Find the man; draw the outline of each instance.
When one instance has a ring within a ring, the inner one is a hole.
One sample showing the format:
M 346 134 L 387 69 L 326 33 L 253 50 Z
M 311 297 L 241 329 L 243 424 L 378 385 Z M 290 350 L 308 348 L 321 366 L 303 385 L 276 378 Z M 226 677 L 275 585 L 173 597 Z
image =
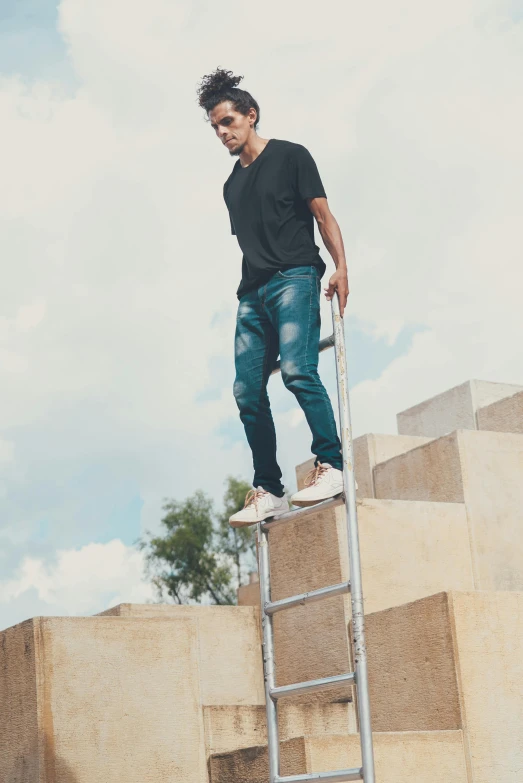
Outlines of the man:
M 326 269 L 314 240 L 314 218 L 336 268 L 324 293 L 329 301 L 337 291 L 342 316 L 348 297 L 347 271 L 341 232 L 332 213 L 314 160 L 305 147 L 288 141 L 261 138 L 257 133 L 261 110 L 252 95 L 236 87 L 242 78 L 219 68 L 214 73 L 204 77 L 198 90 L 199 99 L 218 138 L 237 161 L 224 186 L 223 195 L 229 211 L 232 234 L 236 235 L 243 254 L 241 282 L 237 291 L 239 301 L 235 340 L 236 375 L 234 393 L 253 457 L 254 472 L 253 489 L 247 496 L 244 509 L 230 517 L 230 525 L 237 527 L 251 525 L 289 510 L 276 457 L 276 435 L 266 386 L 279 354 L 284 385 L 294 393 L 311 429 L 315 466 L 307 478 L 305 487 L 290 498 L 294 505 L 305 506 L 325 500 L 343 491 L 341 447 L 330 400 L 317 372 L 320 325 L 320 280 Z

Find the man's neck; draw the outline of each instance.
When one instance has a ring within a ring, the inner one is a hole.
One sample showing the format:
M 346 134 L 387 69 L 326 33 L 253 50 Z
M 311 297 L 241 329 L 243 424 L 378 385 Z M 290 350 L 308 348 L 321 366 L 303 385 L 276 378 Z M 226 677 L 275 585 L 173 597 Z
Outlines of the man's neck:
M 255 134 L 254 134 L 252 138 L 247 141 L 239 157 L 241 166 L 245 167 L 251 164 L 258 156 L 262 152 L 269 140 L 270 139 L 264 139 Z

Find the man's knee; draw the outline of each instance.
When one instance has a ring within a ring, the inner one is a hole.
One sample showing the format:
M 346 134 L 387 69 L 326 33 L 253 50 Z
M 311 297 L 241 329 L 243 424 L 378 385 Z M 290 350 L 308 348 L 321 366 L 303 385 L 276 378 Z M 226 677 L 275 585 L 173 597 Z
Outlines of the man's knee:
M 287 389 L 293 391 L 301 386 L 308 376 L 307 368 L 299 362 L 288 360 L 281 361 L 281 371 L 282 379 Z
M 245 405 L 247 397 L 247 387 L 246 383 L 242 380 L 237 378 L 234 382 L 233 387 L 233 394 L 237 404 L 240 409 Z

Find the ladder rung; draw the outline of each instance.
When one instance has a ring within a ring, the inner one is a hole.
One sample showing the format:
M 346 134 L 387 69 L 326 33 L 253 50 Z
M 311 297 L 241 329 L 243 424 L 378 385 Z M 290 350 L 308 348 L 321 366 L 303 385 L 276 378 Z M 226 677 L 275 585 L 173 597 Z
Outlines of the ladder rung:
M 353 683 L 355 679 L 355 673 L 352 672 L 341 675 L 337 675 L 325 678 L 282 686 L 270 689 L 270 695 L 272 699 L 277 699 L 289 695 L 299 695 L 313 691 L 326 689 L 344 683 Z
M 279 611 L 308 603 L 310 603 L 334 596 L 344 594 L 350 592 L 350 581 L 319 589 L 266 604 L 264 610 L 266 614 L 271 615 Z
M 285 523 L 304 519 L 321 511 L 336 507 L 344 504 L 345 500 L 344 495 L 341 494 L 334 497 L 310 506 L 299 508 L 271 518 L 266 522 L 261 524 L 262 530 L 266 531 Z
M 290 776 L 279 776 L 275 778 L 275 783 L 304 783 L 308 781 L 327 781 L 330 783 L 341 783 L 345 781 L 363 780 L 363 768 L 354 768 L 331 772 L 317 773 L 313 773 Z

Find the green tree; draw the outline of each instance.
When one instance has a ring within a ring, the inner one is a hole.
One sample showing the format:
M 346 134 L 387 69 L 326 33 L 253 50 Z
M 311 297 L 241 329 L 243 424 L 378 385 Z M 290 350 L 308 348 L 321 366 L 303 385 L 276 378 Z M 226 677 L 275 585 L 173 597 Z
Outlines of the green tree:
M 231 515 L 243 508 L 246 494 L 252 488 L 245 481 L 229 476 L 226 480 L 226 490 L 224 496 L 224 510 L 218 517 L 218 529 L 220 540 L 220 550 L 230 558 L 234 564 L 238 585 L 242 584 L 244 571 L 252 564 L 250 571 L 256 564 L 256 554 L 255 531 L 254 526 L 239 528 L 232 528 L 229 524 L 229 519 Z
M 255 548 L 254 531 L 250 528 L 232 529 L 228 523 L 229 516 L 243 507 L 245 495 L 251 487 L 245 481 L 229 476 L 226 480 L 223 512 L 216 514 L 212 500 L 205 493 L 198 491 L 184 501 L 168 500 L 163 508 L 166 513 L 161 522 L 164 531 L 155 536 L 148 532 L 138 543 L 139 548 L 146 551 L 146 567 L 148 576 L 155 587 L 159 600 L 169 598 L 179 604 L 207 601 L 217 604 L 236 604 L 236 589 L 242 582 L 245 574 L 255 566 Z

